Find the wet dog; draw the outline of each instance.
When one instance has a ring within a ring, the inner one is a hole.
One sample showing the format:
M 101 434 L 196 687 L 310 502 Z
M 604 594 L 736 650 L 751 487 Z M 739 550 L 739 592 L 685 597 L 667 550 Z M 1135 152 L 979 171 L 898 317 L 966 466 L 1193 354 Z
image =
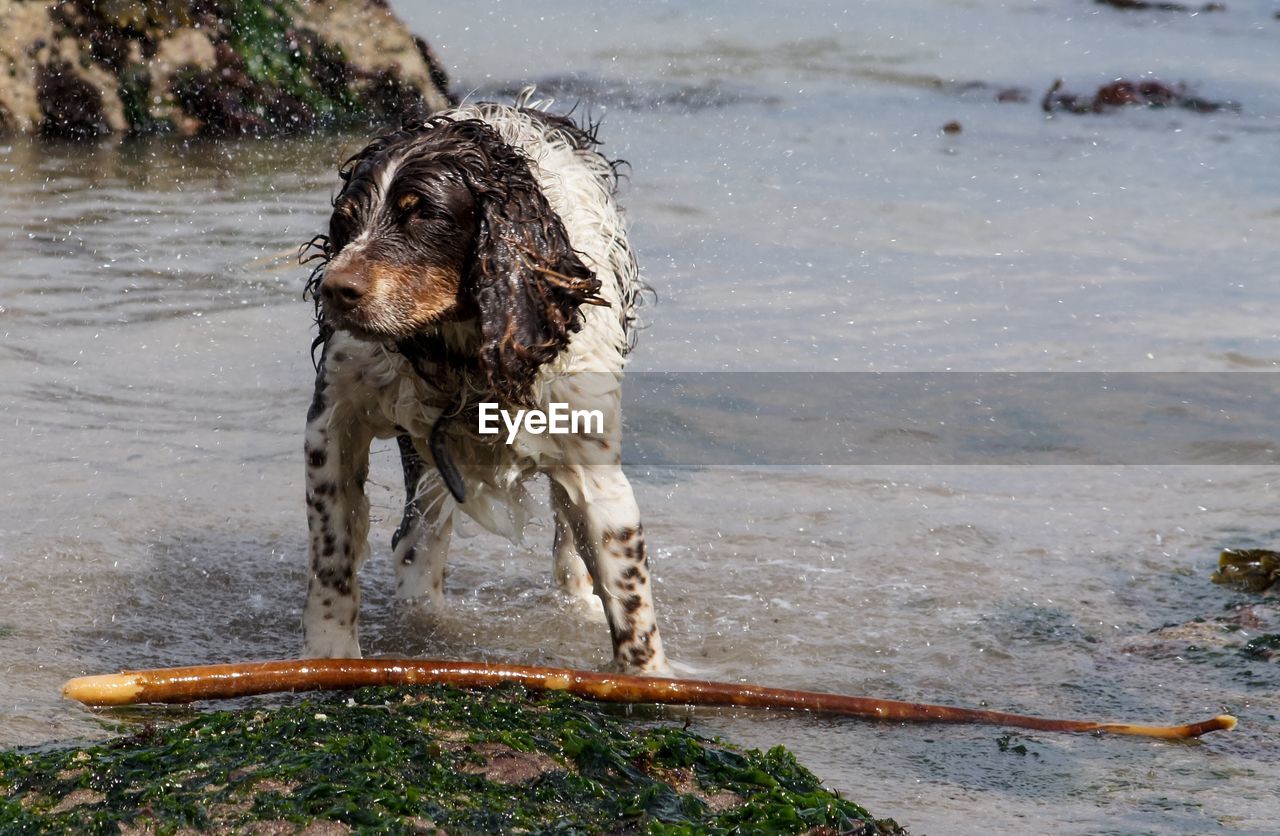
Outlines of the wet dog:
M 555 525 L 554 574 L 561 587 L 575 596 L 598 595 L 610 627 L 615 670 L 657 674 L 667 669 L 652 602 L 649 567 L 637 504 L 621 466 L 621 382 L 641 283 L 617 202 L 615 166 L 596 150 L 595 132 L 521 102 L 514 106 L 469 104 L 379 138 L 345 163 L 327 234 L 314 240 L 321 261 L 308 286 L 316 301 L 319 357 L 314 397 L 307 419 L 305 448 L 311 570 L 303 621 L 307 656 L 359 657 L 357 571 L 368 551 L 369 505 L 364 489 L 372 439 L 397 437 L 408 493 L 403 520 L 392 540 L 398 595 L 429 604 L 442 596 L 446 556 L 456 514 L 462 512 L 491 530 L 517 538 L 526 516 L 526 481 L 540 472 L 549 476 Z M 482 434 L 477 417 L 481 408 L 534 412 L 564 406 L 603 418 L 594 431 L 556 434 L 525 422 L 517 433 Z

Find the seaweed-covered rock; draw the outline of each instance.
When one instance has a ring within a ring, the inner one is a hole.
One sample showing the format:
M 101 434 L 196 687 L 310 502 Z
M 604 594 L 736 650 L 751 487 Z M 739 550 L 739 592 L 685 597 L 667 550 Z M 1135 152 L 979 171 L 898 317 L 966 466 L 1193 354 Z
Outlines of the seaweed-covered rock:
M 379 0 L 0 0 L 0 129 L 79 139 L 113 133 L 167 131 L 218 136 L 290 134 L 322 127 L 401 122 L 404 118 L 423 116 L 449 105 L 446 76 L 425 42 L 415 36 Z
M 1226 549 L 1220 553 L 1218 570 L 1210 577 L 1214 583 L 1241 588 L 1253 592 L 1280 591 L 1280 552 L 1262 549 Z
M 602 707 L 562 694 L 531 696 L 516 686 L 480 694 L 433 686 L 411 690 L 367 689 L 346 697 L 299 701 L 274 709 L 208 713 L 164 731 L 152 728 L 107 744 L 78 749 L 0 752 L 0 830 L 26 833 L 123 832 L 408 832 L 893 833 L 904 832 L 893 821 L 875 821 L 863 808 L 827 790 L 785 750 L 744 751 L 665 725 L 622 722 Z

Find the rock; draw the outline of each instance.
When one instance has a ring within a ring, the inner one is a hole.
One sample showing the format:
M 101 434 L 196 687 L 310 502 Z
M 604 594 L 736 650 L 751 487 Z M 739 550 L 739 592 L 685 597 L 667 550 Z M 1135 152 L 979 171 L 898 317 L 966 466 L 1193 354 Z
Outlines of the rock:
M 397 124 L 407 118 L 419 118 L 449 106 L 448 79 L 425 42 L 415 36 L 379 0 L 332 0 L 328 3 L 275 0 L 0 0 L 0 130 L 78 139 L 110 134 L 174 131 L 184 135 L 271 135 L 356 125 Z
M 173 81 L 180 69 L 192 68 L 196 71 L 213 71 L 217 65 L 217 50 L 207 35 L 196 28 L 180 28 L 158 45 L 155 55 L 143 71 L 135 70 L 138 86 L 146 90 L 148 118 L 157 122 L 169 120 L 180 133 L 187 135 L 197 133 L 204 123 L 194 116 L 183 111 L 173 95 Z
M 117 715 L 116 719 L 134 723 L 135 735 L 77 749 L 58 745 L 0 753 L 0 831 L 19 833 L 75 833 L 117 828 L 122 832 L 306 833 L 385 832 L 732 833 L 903 834 L 902 828 L 828 789 L 781 746 L 765 752 L 741 750 L 725 742 L 703 738 L 670 721 L 628 721 L 607 708 L 563 694 L 531 694 L 513 686 L 479 693 L 436 686 L 404 689 L 369 689 L 305 701 L 291 700 L 231 711 L 202 712 L 175 726 L 164 713 Z
M 412 35 L 383 3 L 368 0 L 361 2 L 303 4 L 299 21 L 314 31 L 324 41 L 342 50 L 350 64 L 363 69 L 355 87 L 369 99 L 383 98 L 390 110 L 403 107 L 403 96 L 412 98 L 415 91 L 439 91 L 440 95 L 429 103 L 431 110 L 448 108 L 447 78 L 425 41 Z M 385 101 L 389 94 L 394 101 Z

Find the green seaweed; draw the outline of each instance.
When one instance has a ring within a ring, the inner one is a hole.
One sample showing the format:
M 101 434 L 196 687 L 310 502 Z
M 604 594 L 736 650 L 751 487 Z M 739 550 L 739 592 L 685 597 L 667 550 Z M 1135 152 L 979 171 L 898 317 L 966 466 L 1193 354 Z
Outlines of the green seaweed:
M 1270 633 L 1258 636 L 1250 640 L 1240 649 L 1240 653 L 1247 658 L 1252 660 L 1271 661 L 1280 655 L 1280 634 Z
M 997 749 L 1001 752 L 1005 752 L 1023 756 L 1031 755 L 1034 758 L 1040 758 L 1039 754 L 1027 748 L 1026 744 L 1013 742 L 1020 736 L 1014 734 L 1005 734 L 996 738 Z
M 308 33 L 295 27 L 292 14 L 296 8 L 296 0 L 240 0 L 227 22 L 231 45 L 244 62 L 246 74 L 254 81 L 269 90 L 280 91 L 298 101 L 317 119 L 327 122 L 337 121 L 341 113 L 355 110 L 355 101 L 347 89 L 324 91 L 311 71 L 315 39 L 307 37 Z M 326 61 L 345 62 L 340 49 L 333 47 L 324 56 Z
M 151 77 L 144 67 L 132 65 L 123 70 L 120 76 L 119 95 L 123 106 L 125 118 L 130 127 L 130 132 L 136 135 L 143 135 L 167 132 L 174 128 L 170 120 L 153 118 L 150 111 L 150 95 Z
M 85 748 L 0 752 L 0 830 L 29 833 L 113 833 L 126 824 L 170 834 L 182 828 L 240 830 L 256 822 L 339 822 L 365 833 L 400 833 L 438 828 L 466 832 L 594 832 L 623 829 L 660 834 L 832 831 L 867 834 L 904 832 L 891 820 L 876 821 L 863 808 L 826 789 L 785 748 L 745 752 L 674 727 L 624 722 L 605 708 L 562 694 L 532 696 L 515 686 L 476 694 L 443 687 L 361 690 L 348 697 L 293 701 L 275 709 L 212 712 L 168 729 L 148 727 L 129 737 Z
M 1214 583 L 1238 587 L 1251 592 L 1264 592 L 1280 581 L 1280 553 L 1263 549 L 1226 549 L 1220 553 L 1218 570 L 1210 577 Z

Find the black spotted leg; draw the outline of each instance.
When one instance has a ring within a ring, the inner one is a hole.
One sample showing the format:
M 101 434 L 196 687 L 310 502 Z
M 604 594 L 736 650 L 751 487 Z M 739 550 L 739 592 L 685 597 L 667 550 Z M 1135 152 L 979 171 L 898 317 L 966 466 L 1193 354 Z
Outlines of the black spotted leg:
M 551 474 L 565 500 L 566 517 L 585 567 L 592 577 L 595 592 L 603 603 L 612 638 L 614 658 L 612 667 L 619 672 L 642 674 L 665 674 L 669 672 L 655 618 L 649 568 L 638 508 L 628 481 L 619 467 L 581 465 L 557 467 Z
M 307 510 L 310 539 L 310 574 L 303 620 L 305 657 L 353 658 L 361 655 L 358 637 L 359 586 L 357 572 L 368 551 L 369 504 L 364 490 L 372 432 L 350 413 L 351 406 L 330 398 L 323 359 L 307 421 L 305 440 Z

